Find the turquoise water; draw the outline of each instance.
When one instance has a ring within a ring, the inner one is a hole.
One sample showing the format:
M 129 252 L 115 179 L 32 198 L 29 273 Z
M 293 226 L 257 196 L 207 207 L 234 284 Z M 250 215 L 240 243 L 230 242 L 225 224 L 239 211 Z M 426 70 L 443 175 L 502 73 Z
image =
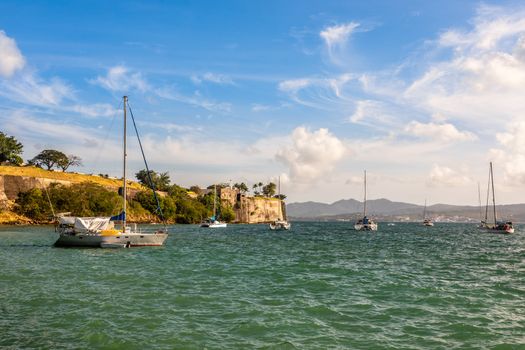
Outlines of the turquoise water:
M 161 248 L 101 249 L 52 248 L 56 236 L 51 227 L 0 227 L 0 347 L 12 348 L 203 349 L 443 349 L 453 348 L 525 349 L 525 238 L 523 232 L 508 236 L 477 232 L 473 225 L 453 224 L 438 224 L 432 229 L 413 224 L 381 225 L 377 233 L 352 232 L 348 223 L 295 223 L 290 232 L 270 232 L 265 225 L 239 225 L 220 230 L 207 230 L 192 226 L 173 226 L 166 246 Z

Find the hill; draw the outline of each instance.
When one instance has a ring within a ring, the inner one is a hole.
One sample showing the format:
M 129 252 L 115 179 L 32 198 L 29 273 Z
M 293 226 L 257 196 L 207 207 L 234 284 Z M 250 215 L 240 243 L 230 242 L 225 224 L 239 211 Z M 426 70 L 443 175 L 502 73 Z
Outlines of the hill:
M 65 181 L 73 183 L 92 182 L 102 186 L 116 188 L 122 185 L 122 179 L 109 178 L 97 175 L 65 172 L 57 171 L 49 171 L 41 168 L 30 166 L 25 166 L 21 167 L 15 166 L 4 166 L 0 165 L 0 175 L 7 175 L 25 177 L 29 177 L 61 181 Z M 142 185 L 133 181 L 128 181 L 129 187 L 139 190 L 143 189 Z
M 330 204 L 310 201 L 299 203 L 291 203 L 286 206 L 288 215 L 291 219 L 300 220 L 335 220 L 354 219 L 361 215 L 363 208 L 363 203 L 354 199 L 348 199 L 344 200 L 340 200 Z M 381 199 L 371 200 L 367 201 L 367 212 L 379 220 L 390 221 L 417 221 L 422 219 L 424 206 L 402 202 L 395 202 L 383 198 Z M 441 204 L 436 204 L 427 207 L 427 215 L 439 221 L 479 221 L 480 213 L 479 207 L 475 206 L 468 206 Z M 525 222 L 525 204 L 515 204 L 511 205 L 503 205 L 497 206 L 498 217 L 505 218 L 519 222 Z M 489 211 L 489 219 L 492 217 Z

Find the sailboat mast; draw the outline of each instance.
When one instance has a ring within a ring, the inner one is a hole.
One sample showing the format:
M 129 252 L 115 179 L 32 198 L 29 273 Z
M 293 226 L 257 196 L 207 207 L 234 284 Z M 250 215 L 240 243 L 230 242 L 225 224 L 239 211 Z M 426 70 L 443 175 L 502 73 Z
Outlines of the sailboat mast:
M 488 209 L 490 193 L 491 174 L 490 168 L 489 166 L 489 174 L 487 188 L 486 202 L 485 213 L 485 221 L 487 224 L 488 220 Z
M 425 221 L 426 217 L 426 212 L 427 200 L 425 199 L 424 209 L 424 213 L 423 218 Z
M 366 170 L 364 170 L 364 216 L 366 216 L 366 210 L 367 194 L 367 185 L 366 180 L 367 182 L 366 175 Z
M 491 176 L 492 192 L 493 206 L 494 220 L 494 224 L 497 225 L 496 210 L 495 197 L 494 180 L 493 175 L 493 171 L 492 162 L 490 162 L 490 172 Z
M 482 215 L 482 206 L 481 199 L 480 184 L 478 180 L 478 201 L 479 207 L 480 223 L 483 220 Z
M 126 185 L 126 167 L 127 145 L 126 135 L 127 133 L 127 101 L 128 97 L 123 95 L 123 108 L 124 116 L 123 139 L 123 195 L 122 193 L 123 201 L 123 214 L 124 212 L 122 223 L 122 232 L 125 232 L 126 228 L 126 196 L 127 192 Z
M 216 216 L 216 196 L 217 198 L 216 184 L 214 184 L 214 194 L 213 211 L 213 217 L 214 215 L 215 219 L 217 219 Z

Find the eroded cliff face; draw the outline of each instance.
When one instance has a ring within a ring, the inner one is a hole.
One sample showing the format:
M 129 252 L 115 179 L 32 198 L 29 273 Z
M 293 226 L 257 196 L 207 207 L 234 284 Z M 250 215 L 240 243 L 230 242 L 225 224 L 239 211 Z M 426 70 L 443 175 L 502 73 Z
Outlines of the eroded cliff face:
M 284 203 L 278 199 L 261 197 L 250 197 L 240 193 L 236 188 L 224 188 L 220 190 L 220 195 L 221 201 L 228 203 L 234 210 L 236 218 L 235 217 L 235 222 L 240 223 L 268 223 L 279 219 L 283 219 Z
M 8 175 L 0 175 L 0 200 L 15 200 L 20 192 L 26 192 L 34 188 L 45 188 L 49 187 L 53 183 L 59 183 L 65 185 L 70 185 L 71 181 L 49 179 L 47 178 L 42 178 Z

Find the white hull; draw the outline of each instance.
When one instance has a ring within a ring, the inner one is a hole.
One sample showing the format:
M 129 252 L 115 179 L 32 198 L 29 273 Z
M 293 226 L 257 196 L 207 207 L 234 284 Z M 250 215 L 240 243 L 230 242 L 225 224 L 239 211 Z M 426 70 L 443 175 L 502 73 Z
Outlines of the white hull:
M 434 226 L 434 223 L 429 221 L 427 222 L 428 221 L 424 221 L 422 225 L 425 226 L 430 227 Z
M 199 226 L 201 227 L 206 228 L 225 228 L 227 227 L 227 223 L 222 223 L 218 222 L 220 223 L 203 223 Z
M 370 223 L 368 224 L 356 224 L 354 225 L 354 229 L 358 231 L 377 231 L 378 227 L 379 226 L 375 223 Z
M 272 230 L 289 230 L 291 227 L 291 223 L 290 223 L 286 221 L 280 221 L 269 224 L 269 228 Z
M 65 233 L 60 233 L 58 239 L 55 243 L 55 246 L 66 247 L 106 247 L 123 245 L 129 247 L 152 246 L 162 246 L 169 235 L 166 233 L 129 233 L 118 235 L 104 236 L 99 234 L 79 233 L 75 234 Z
M 482 222 L 482 223 L 478 225 L 478 229 L 491 233 L 506 234 L 512 234 L 516 231 L 513 225 L 505 224 L 499 225 L 497 226 L 489 224 Z
M 507 234 L 512 234 L 516 231 L 515 230 L 512 226 L 512 228 L 504 229 L 499 229 L 495 228 L 485 227 L 484 230 L 490 233 Z

